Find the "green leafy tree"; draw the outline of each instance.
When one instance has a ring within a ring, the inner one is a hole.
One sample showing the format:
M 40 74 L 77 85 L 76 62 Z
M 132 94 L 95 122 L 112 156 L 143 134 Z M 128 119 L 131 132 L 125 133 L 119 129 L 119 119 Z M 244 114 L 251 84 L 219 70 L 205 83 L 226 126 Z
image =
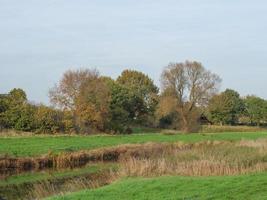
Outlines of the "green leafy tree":
M 133 101 L 134 96 L 133 98 L 131 91 L 126 87 L 122 85 L 110 78 L 104 77 L 106 78 L 103 78 L 107 84 L 109 88 L 111 97 L 109 107 L 109 111 L 110 119 L 108 124 L 108 128 L 111 132 L 120 133 L 124 133 L 129 132 L 130 128 L 129 127 L 131 123 L 131 119 L 133 116 L 133 106 L 134 108 Z
M 0 98 L 0 122 L 2 127 L 5 128 L 9 128 L 21 131 L 30 131 L 34 130 L 35 126 L 34 123 L 34 113 L 36 109 L 35 106 L 32 105 L 27 102 L 27 96 L 25 92 L 21 89 L 16 88 L 12 90 L 6 95 L 2 95 Z
M 227 90 L 218 95 L 214 96 L 210 101 L 208 107 L 208 113 L 207 115 L 210 121 L 214 123 L 223 125 L 224 124 L 229 124 L 233 125 L 237 123 L 239 118 L 242 114 L 243 113 L 245 108 L 243 100 L 240 97 L 239 93 L 233 90 L 229 89 L 227 89 Z
M 14 88 L 16 89 L 11 90 L 7 96 L 6 103 L 7 101 L 7 109 L 5 113 L 4 112 L 5 118 L 8 124 L 6 125 L 10 128 L 17 128 L 20 126 L 16 123 L 21 123 L 19 121 L 24 112 L 26 108 L 25 107 L 27 104 L 27 97 L 25 92 L 21 89 L 20 89 Z
M 248 116 L 251 124 L 254 124 L 259 126 L 261 123 L 265 123 L 267 119 L 267 101 L 259 97 L 253 96 L 247 96 L 244 100 L 246 111 L 246 116 Z
M 131 92 L 131 110 L 130 117 L 131 117 L 133 121 L 135 121 L 139 123 L 148 123 L 150 117 L 153 117 L 158 101 L 158 94 L 159 90 L 150 77 L 140 72 L 133 70 L 126 70 L 118 77 L 117 82 L 125 87 L 127 87 Z
M 31 105 L 29 104 L 25 104 L 19 108 L 18 115 L 19 113 L 18 119 L 17 119 L 15 124 L 14 129 L 21 131 L 34 131 L 35 129 L 35 120 L 34 116 L 36 111 L 36 106 Z

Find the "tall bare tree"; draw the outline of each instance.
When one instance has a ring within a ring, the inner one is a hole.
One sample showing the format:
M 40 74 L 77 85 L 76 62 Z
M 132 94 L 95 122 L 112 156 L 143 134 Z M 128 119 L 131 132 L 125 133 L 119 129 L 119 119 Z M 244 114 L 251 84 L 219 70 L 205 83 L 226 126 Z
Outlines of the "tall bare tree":
M 68 110 L 74 110 L 75 108 L 75 102 L 79 94 L 81 87 L 87 82 L 99 78 L 99 73 L 97 70 L 93 69 L 94 70 L 86 69 L 79 69 L 77 70 L 69 70 L 65 72 L 61 80 L 49 91 L 49 95 L 51 103 L 58 107 Z
M 206 105 L 211 97 L 217 92 L 221 80 L 219 76 L 205 69 L 200 62 L 193 62 L 187 61 L 184 63 L 172 63 L 167 66 L 164 70 L 161 77 L 162 89 L 162 99 L 167 98 L 171 98 L 174 100 L 169 101 L 173 106 L 179 115 L 180 119 L 181 129 L 185 132 L 190 132 L 195 131 L 198 119 L 200 115 L 199 110 L 200 107 Z

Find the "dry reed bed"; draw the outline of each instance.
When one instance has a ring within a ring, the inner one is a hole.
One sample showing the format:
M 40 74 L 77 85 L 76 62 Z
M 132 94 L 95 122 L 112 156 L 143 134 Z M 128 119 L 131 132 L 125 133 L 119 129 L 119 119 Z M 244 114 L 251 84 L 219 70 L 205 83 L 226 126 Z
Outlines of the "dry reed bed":
M 121 166 L 122 166 L 120 172 L 121 176 L 141 176 L 148 177 L 153 176 L 172 175 L 195 176 L 212 176 L 235 175 L 267 171 L 267 140 L 262 139 L 255 141 L 242 141 L 234 143 L 228 142 L 210 142 L 198 143 L 188 148 L 176 148 L 175 146 L 171 146 L 163 151 L 151 151 L 148 157 L 146 152 L 137 156 L 127 156 L 120 160 Z

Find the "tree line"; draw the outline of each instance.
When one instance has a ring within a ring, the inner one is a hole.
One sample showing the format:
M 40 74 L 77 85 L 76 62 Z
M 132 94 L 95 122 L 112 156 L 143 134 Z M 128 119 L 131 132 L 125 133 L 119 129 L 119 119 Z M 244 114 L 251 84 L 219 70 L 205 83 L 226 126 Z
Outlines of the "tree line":
M 192 132 L 197 132 L 200 128 L 202 123 L 218 124 L 223 125 L 235 125 L 239 124 L 254 125 L 260 126 L 265 124 L 267 120 L 267 101 L 259 97 L 253 96 L 241 97 L 238 92 L 228 89 L 226 91 L 219 93 L 219 88 L 221 83 L 221 79 L 218 75 L 207 70 L 201 63 L 187 61 L 183 63 L 170 63 L 163 71 L 161 75 L 161 89 L 157 87 L 149 76 L 141 72 L 133 70 L 124 70 L 116 80 L 102 75 L 95 69 L 83 69 L 66 71 L 63 76 L 55 86 L 50 89 L 49 95 L 52 106 L 30 103 L 27 99 L 26 93 L 21 89 L 13 89 L 8 94 L 0 95 L 0 129 L 13 129 L 21 131 L 30 131 L 38 133 L 74 133 L 89 134 L 102 132 L 116 134 L 128 134 L 132 132 L 131 127 L 138 126 L 165 128 L 179 130 L 187 133 Z

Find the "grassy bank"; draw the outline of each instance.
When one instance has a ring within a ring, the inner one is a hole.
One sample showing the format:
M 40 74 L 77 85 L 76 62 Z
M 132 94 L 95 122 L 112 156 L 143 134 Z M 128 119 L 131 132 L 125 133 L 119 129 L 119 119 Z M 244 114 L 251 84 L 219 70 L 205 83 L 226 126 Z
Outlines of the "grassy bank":
M 202 178 L 194 177 L 172 177 L 150 178 L 149 179 L 141 178 L 126 179 L 105 187 L 93 190 L 85 190 L 80 192 L 67 195 L 60 197 L 49 198 L 49 200 L 77 200 L 81 199 L 86 200 L 121 200 L 125 199 L 134 200 L 149 200 L 147 199 L 159 200 L 163 199 L 170 200 L 183 200 L 187 199 L 198 200 L 206 199 L 219 200 L 230 200 L 228 199 L 237 200 L 263 200 L 267 199 L 267 193 L 266 189 L 267 181 L 267 173 L 262 174 L 241 176 L 223 177 L 200 177 Z
M 216 140 L 235 141 L 243 139 L 250 139 L 254 140 L 259 138 L 263 138 L 267 137 L 267 132 L 246 132 L 244 133 L 231 133 L 201 134 L 195 134 L 183 135 L 179 134 L 175 135 L 153 134 L 139 134 L 120 136 L 54 136 L 50 136 L 8 137 L 4 137 L 0 138 L 0 155 L 6 155 L 18 157 L 35 156 L 46 154 L 50 152 L 56 153 L 61 152 L 72 152 L 80 150 L 86 150 L 119 145 L 122 144 L 133 144 L 151 142 L 175 142 L 179 141 L 188 142 L 193 142 L 210 140 L 212 141 Z
M 83 168 L 72 169 L 68 169 L 55 171 L 56 170 L 51 170 L 36 172 L 25 173 L 17 175 L 9 176 L 6 178 L 0 179 L 0 187 L 4 187 L 8 185 L 17 185 L 21 184 L 37 182 L 50 180 L 52 179 L 67 178 L 77 176 L 81 176 L 93 173 L 99 172 L 103 170 L 116 168 L 116 164 L 93 164 L 95 165 L 90 165 Z
M 37 172 L 25 173 L 17 175 L 10 176 L 4 179 L 0 179 L 0 198 L 7 199 L 17 200 L 28 199 L 41 199 L 50 196 L 68 192 L 73 192 L 85 189 L 99 187 L 108 184 L 112 182 L 112 177 L 110 177 L 110 171 L 116 171 L 119 167 L 115 164 L 106 164 L 100 163 L 93 165 L 78 169 L 67 169 L 58 171 L 54 170 L 49 171 Z

